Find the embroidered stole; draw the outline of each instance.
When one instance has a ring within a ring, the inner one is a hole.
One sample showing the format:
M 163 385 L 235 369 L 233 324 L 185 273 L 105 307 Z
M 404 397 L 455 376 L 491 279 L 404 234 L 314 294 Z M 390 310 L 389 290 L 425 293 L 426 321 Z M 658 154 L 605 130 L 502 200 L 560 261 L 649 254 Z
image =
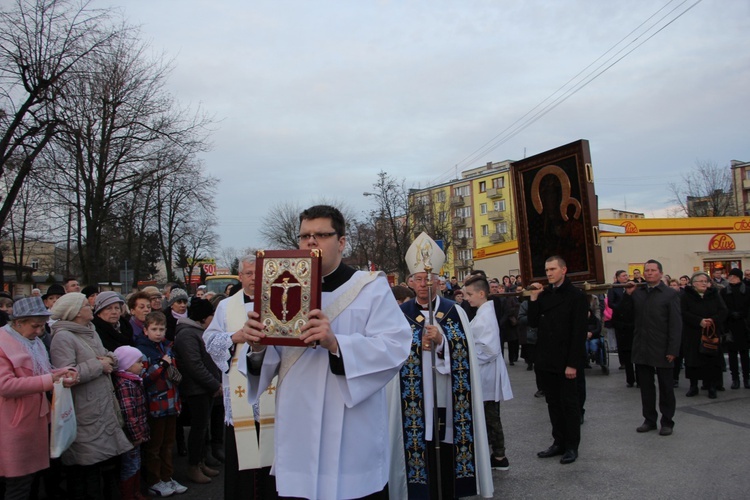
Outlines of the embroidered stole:
M 348 287 L 336 300 L 324 308 L 323 312 L 328 318 L 330 323 L 354 301 L 364 286 L 373 281 L 379 276 L 385 276 L 383 272 L 371 272 L 359 274 L 361 276 L 353 276 L 350 280 L 351 284 L 343 285 Z M 278 377 L 278 387 L 280 385 L 293 364 L 310 348 L 306 347 L 284 347 L 281 351 L 281 359 Z
M 436 315 L 436 321 L 442 328 L 447 340 L 450 355 L 453 433 L 453 472 L 442 470 L 443 480 L 451 480 L 454 484 L 454 497 L 460 497 L 477 495 L 476 478 L 476 461 L 473 426 L 472 390 L 470 372 L 469 348 L 455 304 L 441 299 Z M 400 372 L 401 406 L 408 494 L 410 499 L 430 499 L 430 473 L 427 456 L 425 412 L 432 412 L 433 408 L 425 408 L 423 377 L 432 375 L 423 373 L 422 358 L 422 330 L 426 322 L 415 300 L 408 304 L 414 308 L 413 315 L 406 314 L 412 328 L 412 343 L 410 355 Z
M 269 386 L 261 395 L 258 403 L 260 436 L 256 432 L 255 419 L 252 405 L 247 400 L 247 379 L 238 369 L 238 358 L 244 351 L 244 343 L 237 344 L 230 365 L 228 375 L 232 414 L 239 465 L 239 470 L 255 469 L 272 465 L 274 456 L 274 431 L 275 399 L 273 395 L 276 383 L 275 377 Z M 243 326 L 247 319 L 244 301 L 244 293 L 241 290 L 227 300 L 226 319 L 226 331 L 233 332 L 239 330 Z

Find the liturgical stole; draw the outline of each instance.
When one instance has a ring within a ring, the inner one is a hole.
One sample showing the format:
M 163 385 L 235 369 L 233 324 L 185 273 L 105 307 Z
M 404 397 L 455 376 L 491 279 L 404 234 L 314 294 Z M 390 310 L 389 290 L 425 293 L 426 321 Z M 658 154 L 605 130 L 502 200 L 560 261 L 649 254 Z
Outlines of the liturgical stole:
M 230 387 L 232 415 L 239 465 L 239 470 L 255 469 L 272 465 L 274 456 L 274 433 L 275 399 L 273 394 L 276 388 L 276 377 L 272 380 L 270 386 L 261 394 L 258 402 L 259 410 L 259 421 L 260 435 L 256 434 L 255 419 L 252 406 L 247 400 L 247 377 L 238 371 L 238 356 L 242 355 L 244 343 L 239 343 L 236 347 L 230 365 L 228 375 Z M 227 331 L 232 332 L 240 330 L 247 320 L 247 313 L 244 302 L 244 293 L 240 291 L 227 299 L 226 320 Z

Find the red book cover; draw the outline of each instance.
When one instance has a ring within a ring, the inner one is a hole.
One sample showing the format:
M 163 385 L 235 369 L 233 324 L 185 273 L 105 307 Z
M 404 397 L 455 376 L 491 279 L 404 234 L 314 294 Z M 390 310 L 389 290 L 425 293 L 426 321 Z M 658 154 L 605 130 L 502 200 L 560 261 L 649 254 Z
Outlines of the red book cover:
M 256 253 L 256 271 L 254 311 L 260 315 L 260 322 L 265 325 L 267 337 L 260 342 L 267 345 L 309 346 L 298 338 L 301 333 L 300 329 L 306 324 L 308 311 L 321 308 L 321 252 L 318 248 L 309 250 L 261 250 Z

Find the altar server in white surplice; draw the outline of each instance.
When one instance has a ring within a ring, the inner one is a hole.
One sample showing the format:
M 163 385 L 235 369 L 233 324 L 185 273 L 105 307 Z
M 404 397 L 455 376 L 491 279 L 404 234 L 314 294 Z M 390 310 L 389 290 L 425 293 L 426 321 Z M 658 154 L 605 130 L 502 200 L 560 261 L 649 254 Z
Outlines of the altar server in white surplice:
M 253 299 L 255 279 L 255 255 L 247 255 L 240 259 L 238 277 L 243 288 L 230 297 L 220 302 L 216 309 L 213 320 L 203 335 L 207 351 L 223 374 L 222 386 L 225 417 L 225 454 L 224 499 L 229 500 L 240 498 L 247 500 L 272 500 L 277 497 L 274 478 L 270 474 L 270 467 L 273 461 L 273 421 L 274 407 L 273 386 L 264 392 L 259 402 L 254 405 L 247 401 L 247 380 L 245 375 L 238 372 L 238 358 L 247 339 L 243 329 L 249 311 L 253 310 Z
M 317 349 L 252 344 L 246 360 L 250 401 L 254 401 L 269 384 L 273 376 L 279 374 L 276 396 L 275 458 L 272 470 L 280 496 L 316 499 L 388 499 L 389 454 L 388 417 L 385 386 L 397 373 L 409 354 L 411 339 L 410 328 L 399 308 L 382 273 L 358 272 L 341 262 L 346 243 L 344 217 L 335 207 L 321 205 L 309 208 L 300 214 L 299 245 L 302 249 L 320 249 L 322 253 L 322 310 L 312 310 L 301 338 L 309 344 L 318 341 Z M 254 312 L 244 329 L 256 342 L 265 336 Z

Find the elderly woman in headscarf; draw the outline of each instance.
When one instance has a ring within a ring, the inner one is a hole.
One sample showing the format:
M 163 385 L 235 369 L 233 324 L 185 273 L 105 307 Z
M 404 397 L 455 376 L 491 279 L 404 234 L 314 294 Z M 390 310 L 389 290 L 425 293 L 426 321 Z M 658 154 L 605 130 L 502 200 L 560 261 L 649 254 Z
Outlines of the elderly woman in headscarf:
M 103 462 L 134 448 L 122 430 L 120 407 L 115 397 L 113 385 L 109 375 L 118 364 L 114 353 L 105 349 L 92 323 L 93 311 L 85 296 L 80 293 L 67 293 L 56 302 L 51 311 L 53 319 L 59 320 L 52 325 L 52 338 L 50 354 L 54 366 L 76 366 L 81 382 L 73 388 L 74 406 L 78 425 L 76 441 L 62 454 L 63 465 L 70 466 L 68 493 L 74 498 L 101 498 L 101 486 L 100 467 Z
M 105 349 L 113 352 L 119 347 L 127 345 L 133 347 L 133 331 L 130 322 L 122 316 L 122 308 L 124 304 L 124 300 L 115 292 L 111 291 L 106 291 L 98 294 L 94 307 L 94 318 L 92 321 Z
M 0 430 L 0 476 L 5 484 L 5 499 L 29 498 L 35 473 L 49 467 L 49 428 L 50 408 L 45 392 L 53 389 L 53 383 L 61 379 L 66 387 L 74 385 L 78 379 L 78 374 L 70 368 L 52 369 L 43 342 L 38 338 L 43 332 L 49 314 L 40 297 L 19 299 L 15 304 L 10 323 L 0 329 Z
M 704 272 L 697 272 L 691 277 L 690 285 L 686 287 L 681 297 L 681 310 L 683 321 L 682 344 L 682 350 L 684 357 L 686 376 L 690 381 L 690 387 L 685 396 L 692 397 L 698 394 L 698 380 L 703 380 L 708 389 L 708 397 L 714 400 L 717 396 L 717 390 L 722 384 L 723 353 L 720 348 L 713 353 L 706 353 L 701 351 L 701 339 L 703 331 L 712 331 L 719 336 L 728 314 L 728 310 L 716 287 L 709 287 L 710 276 Z

